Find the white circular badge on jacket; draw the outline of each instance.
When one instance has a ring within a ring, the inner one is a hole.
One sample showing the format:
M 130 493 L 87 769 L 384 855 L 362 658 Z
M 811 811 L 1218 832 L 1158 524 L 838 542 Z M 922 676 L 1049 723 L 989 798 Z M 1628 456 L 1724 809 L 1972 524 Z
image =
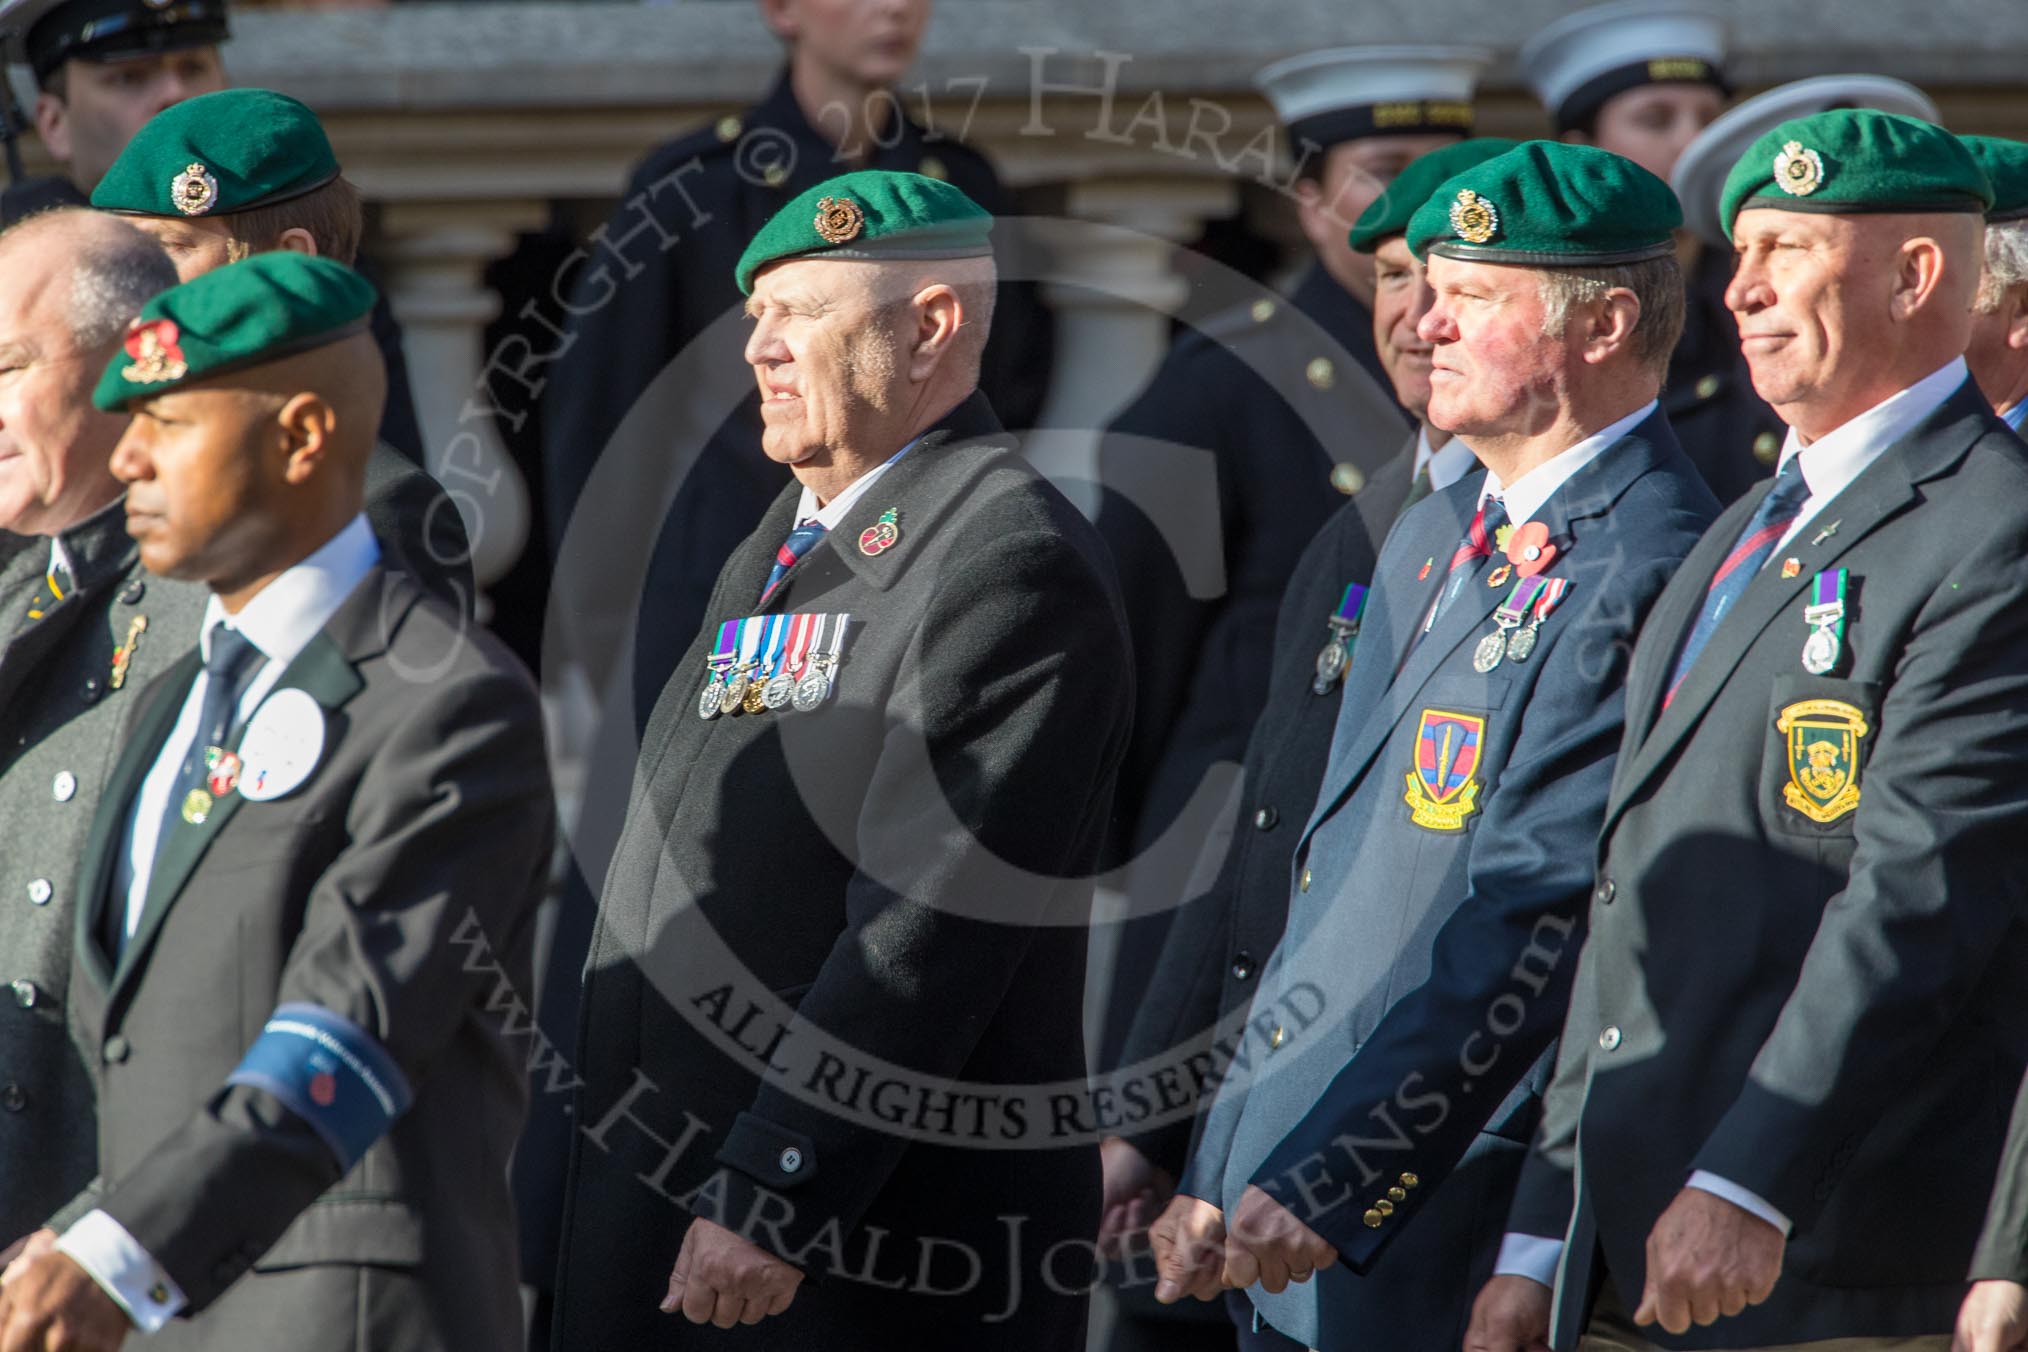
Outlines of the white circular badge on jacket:
M 243 797 L 254 802 L 278 799 L 300 787 L 315 769 L 324 746 L 325 728 L 323 710 L 309 694 L 298 688 L 283 688 L 264 700 L 247 725 L 238 750 L 242 765 L 237 788 Z

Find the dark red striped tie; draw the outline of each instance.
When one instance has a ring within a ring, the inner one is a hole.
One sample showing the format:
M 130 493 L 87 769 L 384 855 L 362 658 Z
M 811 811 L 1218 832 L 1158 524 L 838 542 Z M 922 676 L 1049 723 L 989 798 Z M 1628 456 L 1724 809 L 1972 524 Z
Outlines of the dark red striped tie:
M 776 559 L 766 583 L 760 602 L 765 604 L 788 571 L 826 532 L 827 528 L 819 521 L 813 519 L 795 527 L 778 549 Z

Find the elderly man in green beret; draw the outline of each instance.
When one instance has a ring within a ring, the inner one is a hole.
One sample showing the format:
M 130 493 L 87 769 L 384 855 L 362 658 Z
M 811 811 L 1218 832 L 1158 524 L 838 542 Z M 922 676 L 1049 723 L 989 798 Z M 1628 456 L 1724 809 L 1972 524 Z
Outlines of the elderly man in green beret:
M 604 885 L 584 989 L 571 1179 L 553 1328 L 557 1347 L 877 1350 L 937 1346 L 1057 1352 L 1083 1348 L 1099 1182 L 1096 1132 L 1081 1104 L 1084 935 L 1094 867 L 1129 720 L 1124 621 L 1103 543 L 1065 499 L 1027 467 L 976 387 L 995 292 L 990 217 L 954 187 L 919 175 L 864 170 L 819 184 L 786 205 L 754 238 L 735 271 L 754 324 L 744 352 L 762 396 L 763 454 L 795 477 L 719 575 L 708 616 L 647 726 L 633 800 Z
M 1686 561 L 1642 628 L 1629 683 L 1626 737 L 1598 845 L 1591 928 L 1540 1132 L 1509 1222 L 1540 1265 L 1498 1279 L 1481 1294 L 1467 1348 L 1504 1352 L 1549 1342 L 1615 1348 L 1947 1347 L 2028 1051 L 2020 973 L 2028 966 L 2028 879 L 2019 867 L 2028 791 L 2016 768 L 2028 759 L 2028 455 L 1970 379 L 1965 360 L 1992 184 L 1959 139 L 1921 120 L 1841 109 L 1781 123 L 1747 149 L 1726 182 L 1721 209 L 1738 262 L 1727 293 L 1756 388 L 1790 427 L 1775 479 L 1728 509 Z
M 520 1053 L 487 1007 L 499 979 L 527 980 L 532 917 L 546 876 L 552 817 L 534 688 L 506 652 L 404 576 L 384 569 L 361 503 L 386 377 L 366 324 L 375 293 L 359 275 L 333 262 L 280 251 L 213 272 L 152 299 L 97 383 L 97 406 L 134 415 L 110 462 L 127 489 L 125 521 L 150 572 L 208 587 L 201 642 L 154 685 L 113 768 L 85 846 L 70 998 L 74 1032 L 97 1074 L 99 1179 L 0 1284 L 0 1350 L 113 1349 L 132 1328 L 167 1349 L 512 1348 L 521 1334 L 506 1166 L 526 1099 Z
M 2020 433 L 2028 413 L 2028 144 L 2001 137 L 1965 136 L 1961 138 L 1988 177 L 1994 191 L 1995 203 L 1986 216 L 1985 252 L 1966 357 L 1974 380 L 2009 427 Z
M 1670 235 L 1681 216 L 1665 184 L 1627 159 L 1595 148 L 1532 141 L 1437 183 L 1405 225 L 1406 244 L 1427 266 L 1432 298 L 1417 331 L 1431 350 L 1427 419 L 1464 441 L 1484 468 L 1410 508 L 1387 538 L 1367 592 L 1314 806 L 1290 819 L 1294 859 L 1281 877 L 1287 926 L 1260 974 L 1243 1045 L 1217 1090 L 1174 1203 L 1152 1230 L 1163 1300 L 1240 1291 L 1241 1344 L 1248 1349 L 1387 1347 L 1445 1352 L 1458 1344 L 1474 1285 L 1493 1269 L 1499 1238 L 1477 1222 L 1510 1198 L 1570 983 L 1591 883 L 1591 852 L 1620 738 L 1624 657 L 1650 604 L 1718 510 L 1656 398 L 1681 322 L 1681 280 Z

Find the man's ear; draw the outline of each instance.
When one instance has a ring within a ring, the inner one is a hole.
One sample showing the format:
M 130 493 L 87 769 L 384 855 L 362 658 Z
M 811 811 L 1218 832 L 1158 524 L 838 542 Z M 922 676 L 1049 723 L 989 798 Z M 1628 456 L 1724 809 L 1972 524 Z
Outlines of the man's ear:
M 287 457 L 285 479 L 292 485 L 299 485 L 309 480 L 322 466 L 334 443 L 337 421 L 335 410 L 323 396 L 309 391 L 290 397 L 276 416 Z
M 779 39 L 792 44 L 799 36 L 800 26 L 795 0 L 757 0 L 763 20 Z
M 1900 248 L 1890 302 L 1890 316 L 1897 321 L 1906 321 L 1916 314 L 1936 292 L 1945 274 L 1946 256 L 1943 246 L 1933 238 L 1917 237 L 1905 241 Z
M 45 90 L 38 94 L 34 111 L 34 121 L 38 134 L 50 156 L 59 163 L 67 165 L 72 158 L 72 148 L 68 125 L 68 110 L 66 101 Z
M 2009 348 L 2016 351 L 2028 349 L 2028 283 L 2017 283 L 2007 287 L 2002 303 L 2006 310 L 2006 341 Z
M 938 283 L 922 289 L 913 299 L 916 323 L 910 346 L 908 374 L 916 382 L 926 381 L 941 362 L 946 358 L 962 328 L 969 320 L 958 292 L 948 284 Z
M 273 249 L 277 251 L 288 251 L 314 257 L 320 253 L 316 240 L 309 230 L 300 227 L 292 227 L 282 232 L 276 240 Z
M 1583 354 L 1586 361 L 1595 364 L 1604 360 L 1612 353 L 1629 349 L 1642 309 L 1638 297 L 1628 288 L 1616 287 L 1609 290 L 1592 311 Z

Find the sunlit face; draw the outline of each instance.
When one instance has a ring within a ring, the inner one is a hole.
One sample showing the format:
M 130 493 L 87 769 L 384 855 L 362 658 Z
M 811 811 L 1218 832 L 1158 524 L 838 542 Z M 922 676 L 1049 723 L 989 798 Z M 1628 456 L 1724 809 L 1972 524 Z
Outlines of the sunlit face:
M 235 389 L 184 388 L 132 404 L 133 418 L 112 456 L 112 470 L 127 487 L 127 529 L 138 543 L 142 565 L 159 576 L 216 584 L 242 581 L 254 560 L 265 556 L 271 503 L 280 489 L 288 450 L 272 404 Z
M 1417 331 L 1434 298 L 1421 263 L 1413 257 L 1403 236 L 1395 236 L 1380 244 L 1375 253 L 1374 333 L 1381 362 L 1389 376 L 1398 402 L 1419 418 L 1425 414 L 1430 400 L 1431 344 Z
M 909 307 L 881 304 L 875 286 L 880 265 L 822 259 L 793 259 L 767 266 L 757 276 L 746 309 L 755 323 L 744 353 L 756 376 L 762 401 L 763 450 L 769 458 L 781 464 L 827 463 L 832 451 L 880 444 L 905 397 L 904 340 L 899 312 Z
M 184 283 L 236 260 L 237 254 L 234 236 L 224 221 L 197 219 L 188 220 L 137 216 L 123 218 L 158 241 L 176 268 L 179 280 Z
M 202 47 L 112 61 L 71 60 L 64 65 L 64 97 L 44 93 L 37 105 L 37 125 L 52 156 L 67 165 L 74 184 L 89 194 L 138 131 L 160 111 L 191 97 L 226 88 L 225 70 L 216 47 Z
M 1487 437 L 1528 435 L 1552 421 L 1559 406 L 1558 390 L 1569 363 L 1569 339 L 1553 339 L 1543 333 L 1546 314 L 1538 274 L 1530 268 L 1456 260 L 1432 255 L 1427 262 L 1427 281 L 1433 295 L 1417 333 L 1433 347 L 1427 419 L 1437 428 L 1454 433 Z
M 1713 86 L 1690 83 L 1660 83 L 1636 87 L 1609 98 L 1598 112 L 1591 144 L 1630 159 L 1666 182 L 1687 145 L 1723 111 L 1723 95 Z
M 111 352 L 79 350 L 75 345 L 66 316 L 70 271 L 49 246 L 30 242 L 17 246 L 0 266 L 0 527 L 21 534 L 53 534 L 77 523 L 111 501 L 119 490 L 106 464 L 125 419 L 95 410 L 90 396 Z
M 1738 323 L 1741 345 L 1757 393 L 1775 408 L 1812 401 L 1834 403 L 1848 355 L 1866 343 L 1864 327 L 1868 317 L 1883 322 L 1888 314 L 1895 275 L 1851 219 L 1837 215 L 1755 208 L 1739 212 L 1734 225 L 1735 274 L 1724 296 Z
M 798 55 L 866 87 L 889 86 L 897 82 L 913 63 L 930 15 L 931 0 L 765 0 L 764 11 L 777 32 L 795 45 Z
M 1971 337 L 1965 355 L 1973 379 L 1990 400 L 1997 404 L 2011 396 L 2022 362 L 2021 349 L 2015 345 L 2024 305 L 2028 305 L 2028 289 L 2018 285 L 1996 289 L 1984 308 L 1975 306 L 1970 318 Z M 1982 280 L 1981 299 L 1986 300 L 1987 285 Z
M 1318 177 L 1297 183 L 1299 212 L 1305 235 L 1329 274 L 1354 295 L 1366 300 L 1372 287 L 1373 259 L 1352 249 L 1347 238 L 1352 225 L 1407 165 L 1428 152 L 1455 143 L 1457 137 L 1440 134 L 1365 137 L 1333 146 L 1323 156 Z

